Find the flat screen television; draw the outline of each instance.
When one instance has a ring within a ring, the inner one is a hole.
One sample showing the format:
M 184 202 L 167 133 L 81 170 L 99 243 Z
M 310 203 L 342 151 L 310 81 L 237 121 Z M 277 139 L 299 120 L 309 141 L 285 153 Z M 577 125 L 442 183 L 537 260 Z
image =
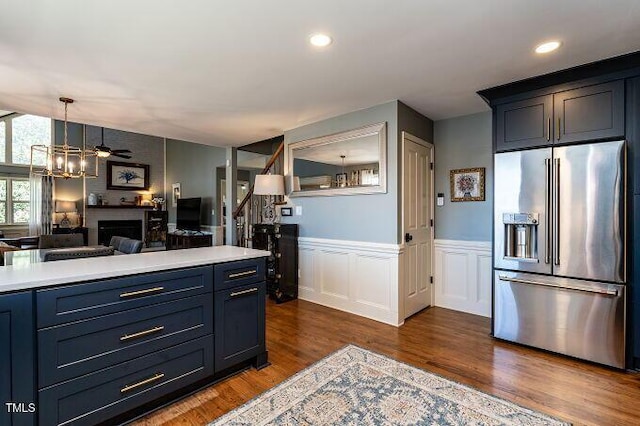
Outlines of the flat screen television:
M 188 231 L 200 231 L 201 197 L 195 198 L 179 198 L 177 201 L 177 206 L 176 229 Z

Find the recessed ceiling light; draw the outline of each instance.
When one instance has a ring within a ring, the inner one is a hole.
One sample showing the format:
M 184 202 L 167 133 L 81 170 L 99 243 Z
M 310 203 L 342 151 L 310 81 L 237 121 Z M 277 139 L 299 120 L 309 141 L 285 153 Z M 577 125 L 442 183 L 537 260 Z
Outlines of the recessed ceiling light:
M 326 34 L 318 33 L 318 34 L 311 35 L 309 40 L 311 44 L 317 47 L 325 47 L 331 44 L 332 42 L 332 38 Z
M 551 41 L 539 45 L 535 48 L 535 52 L 541 54 L 548 53 L 553 51 L 560 47 L 561 43 L 558 41 Z

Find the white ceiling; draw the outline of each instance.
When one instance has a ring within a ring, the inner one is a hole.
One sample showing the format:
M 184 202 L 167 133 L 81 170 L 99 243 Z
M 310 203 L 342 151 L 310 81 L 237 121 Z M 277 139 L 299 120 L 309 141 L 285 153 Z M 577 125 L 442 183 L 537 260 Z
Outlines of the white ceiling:
M 220 146 L 242 145 L 282 134 L 284 130 L 397 98 L 434 120 L 488 110 L 475 91 L 592 61 L 640 50 L 640 0 L 459 0 L 325 0 L 321 2 L 298 0 L 205 0 L 19 1 L 0 0 L 0 109 L 62 118 L 62 108 L 57 98 L 64 95 L 78 100 L 69 109 L 69 120 Z M 308 34 L 319 31 L 327 32 L 336 40 L 328 49 L 319 50 L 308 45 Z M 535 44 L 550 39 L 562 39 L 562 49 L 547 56 L 536 56 L 532 51 Z

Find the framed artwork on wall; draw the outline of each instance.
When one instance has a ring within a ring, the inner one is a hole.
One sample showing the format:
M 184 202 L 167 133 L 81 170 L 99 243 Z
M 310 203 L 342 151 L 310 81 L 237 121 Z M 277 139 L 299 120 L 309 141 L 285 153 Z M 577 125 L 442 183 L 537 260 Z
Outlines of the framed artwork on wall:
M 177 207 L 177 201 L 181 196 L 181 184 L 179 183 L 173 183 L 172 186 L 172 205 L 173 207 Z
M 135 163 L 131 163 L 111 161 L 107 161 L 107 189 L 122 190 L 149 190 L 149 165 Z
M 451 201 L 453 202 L 466 201 L 485 201 L 485 168 L 469 168 L 467 169 L 456 169 L 450 171 L 450 179 Z

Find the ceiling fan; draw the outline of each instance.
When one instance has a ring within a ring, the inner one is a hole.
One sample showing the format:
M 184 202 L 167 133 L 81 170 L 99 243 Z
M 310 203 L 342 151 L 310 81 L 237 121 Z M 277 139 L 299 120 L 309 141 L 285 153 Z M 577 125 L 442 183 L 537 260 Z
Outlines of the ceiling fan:
M 132 157 L 129 155 L 124 155 L 132 152 L 127 149 L 112 149 L 109 147 L 104 145 L 104 126 L 101 129 L 101 143 L 99 146 L 95 146 L 94 149 L 98 157 L 102 158 L 106 158 L 113 155 L 113 156 L 122 158 L 126 159 L 130 159 Z

